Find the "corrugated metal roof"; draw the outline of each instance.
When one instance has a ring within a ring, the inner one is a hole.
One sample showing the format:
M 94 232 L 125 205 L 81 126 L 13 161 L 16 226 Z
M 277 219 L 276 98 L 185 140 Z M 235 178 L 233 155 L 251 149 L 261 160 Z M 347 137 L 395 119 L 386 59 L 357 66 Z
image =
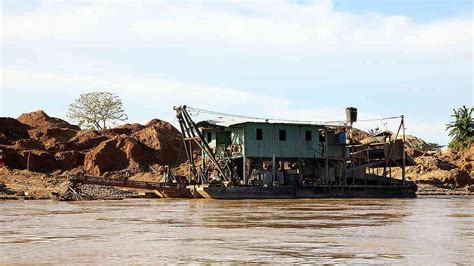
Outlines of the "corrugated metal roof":
M 348 127 L 343 124 L 335 125 L 337 124 L 322 124 L 317 122 L 305 121 L 297 121 L 270 119 L 244 119 L 232 117 L 218 117 L 215 119 L 202 121 L 198 123 L 199 126 L 203 126 L 207 124 L 209 125 L 223 127 L 229 127 L 235 125 L 247 123 L 256 123 L 279 124 L 305 125 L 319 126 L 323 127 L 327 126 L 344 127 Z

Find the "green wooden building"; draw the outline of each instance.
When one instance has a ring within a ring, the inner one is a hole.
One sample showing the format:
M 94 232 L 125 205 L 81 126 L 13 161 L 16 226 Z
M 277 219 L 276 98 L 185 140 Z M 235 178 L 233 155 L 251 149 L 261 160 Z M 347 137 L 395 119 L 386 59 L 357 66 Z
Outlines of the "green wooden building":
M 270 159 L 274 158 L 285 159 L 320 159 L 328 157 L 331 158 L 340 158 L 344 157 L 345 134 L 343 127 L 336 133 L 325 125 L 311 124 L 303 124 L 276 122 L 242 121 L 227 120 L 212 120 L 198 123 L 210 147 L 215 150 L 216 156 L 226 155 L 235 158 L 241 157 L 248 158 L 266 158 Z

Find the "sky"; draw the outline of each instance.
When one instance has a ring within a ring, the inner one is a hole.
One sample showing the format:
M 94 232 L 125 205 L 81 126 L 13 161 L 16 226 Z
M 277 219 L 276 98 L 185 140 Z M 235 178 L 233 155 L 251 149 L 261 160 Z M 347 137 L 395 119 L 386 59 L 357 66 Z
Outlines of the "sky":
M 130 122 L 145 123 L 155 117 L 175 123 L 173 105 L 184 105 L 228 113 L 268 118 L 320 121 L 344 120 L 346 107 L 353 106 L 359 109 L 359 119 L 377 119 L 389 116 L 405 115 L 407 133 L 444 145 L 450 141 L 444 126 L 450 121 L 453 108 L 474 105 L 473 80 L 473 2 L 464 0 L 416 0 L 220 1 L 27 1 L 1 0 L 1 67 L 0 116 L 17 117 L 22 113 L 42 109 L 50 115 L 65 119 L 68 107 L 80 94 L 95 91 L 109 91 L 121 96 Z M 398 121 L 356 122 L 355 127 L 397 130 Z

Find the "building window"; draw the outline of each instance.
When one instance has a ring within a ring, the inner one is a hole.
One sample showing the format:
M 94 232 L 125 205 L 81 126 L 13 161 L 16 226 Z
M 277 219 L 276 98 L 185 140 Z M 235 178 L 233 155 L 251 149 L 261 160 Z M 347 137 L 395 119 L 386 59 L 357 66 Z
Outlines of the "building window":
M 282 141 L 286 141 L 286 130 L 279 130 L 279 140 Z
M 259 128 L 257 128 L 256 131 L 256 140 L 262 140 L 263 138 L 263 130 Z
M 326 140 L 325 134 L 324 130 L 320 129 L 322 130 L 319 130 L 319 142 L 325 142 Z
M 209 144 L 212 140 L 212 134 L 213 133 L 209 132 L 207 134 L 207 141 Z
M 309 130 L 305 132 L 305 140 L 308 141 L 312 141 L 312 131 Z

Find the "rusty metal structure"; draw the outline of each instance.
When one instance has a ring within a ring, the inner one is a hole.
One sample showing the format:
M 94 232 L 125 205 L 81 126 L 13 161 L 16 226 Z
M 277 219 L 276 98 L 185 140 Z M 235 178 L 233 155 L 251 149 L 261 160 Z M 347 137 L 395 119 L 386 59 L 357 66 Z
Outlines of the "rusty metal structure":
M 319 197 L 332 196 L 381 197 L 388 196 L 413 197 L 417 187 L 405 179 L 405 167 L 414 163 L 406 158 L 404 150 L 404 117 L 391 117 L 400 119 L 400 124 L 395 138 L 383 142 L 366 144 L 354 144 L 351 138 L 353 123 L 357 121 L 357 108 L 346 108 L 347 120 L 343 123 L 318 123 L 307 121 L 274 120 L 237 116 L 231 120 L 222 119 L 194 122 L 189 111 L 223 114 L 184 106 L 174 107 L 177 114 L 189 164 L 188 183 L 204 197 L 219 198 L 261 198 L 284 197 Z M 394 166 L 402 169 L 402 180 L 393 179 L 391 173 Z M 199 157 L 193 149 L 197 147 L 201 152 Z

